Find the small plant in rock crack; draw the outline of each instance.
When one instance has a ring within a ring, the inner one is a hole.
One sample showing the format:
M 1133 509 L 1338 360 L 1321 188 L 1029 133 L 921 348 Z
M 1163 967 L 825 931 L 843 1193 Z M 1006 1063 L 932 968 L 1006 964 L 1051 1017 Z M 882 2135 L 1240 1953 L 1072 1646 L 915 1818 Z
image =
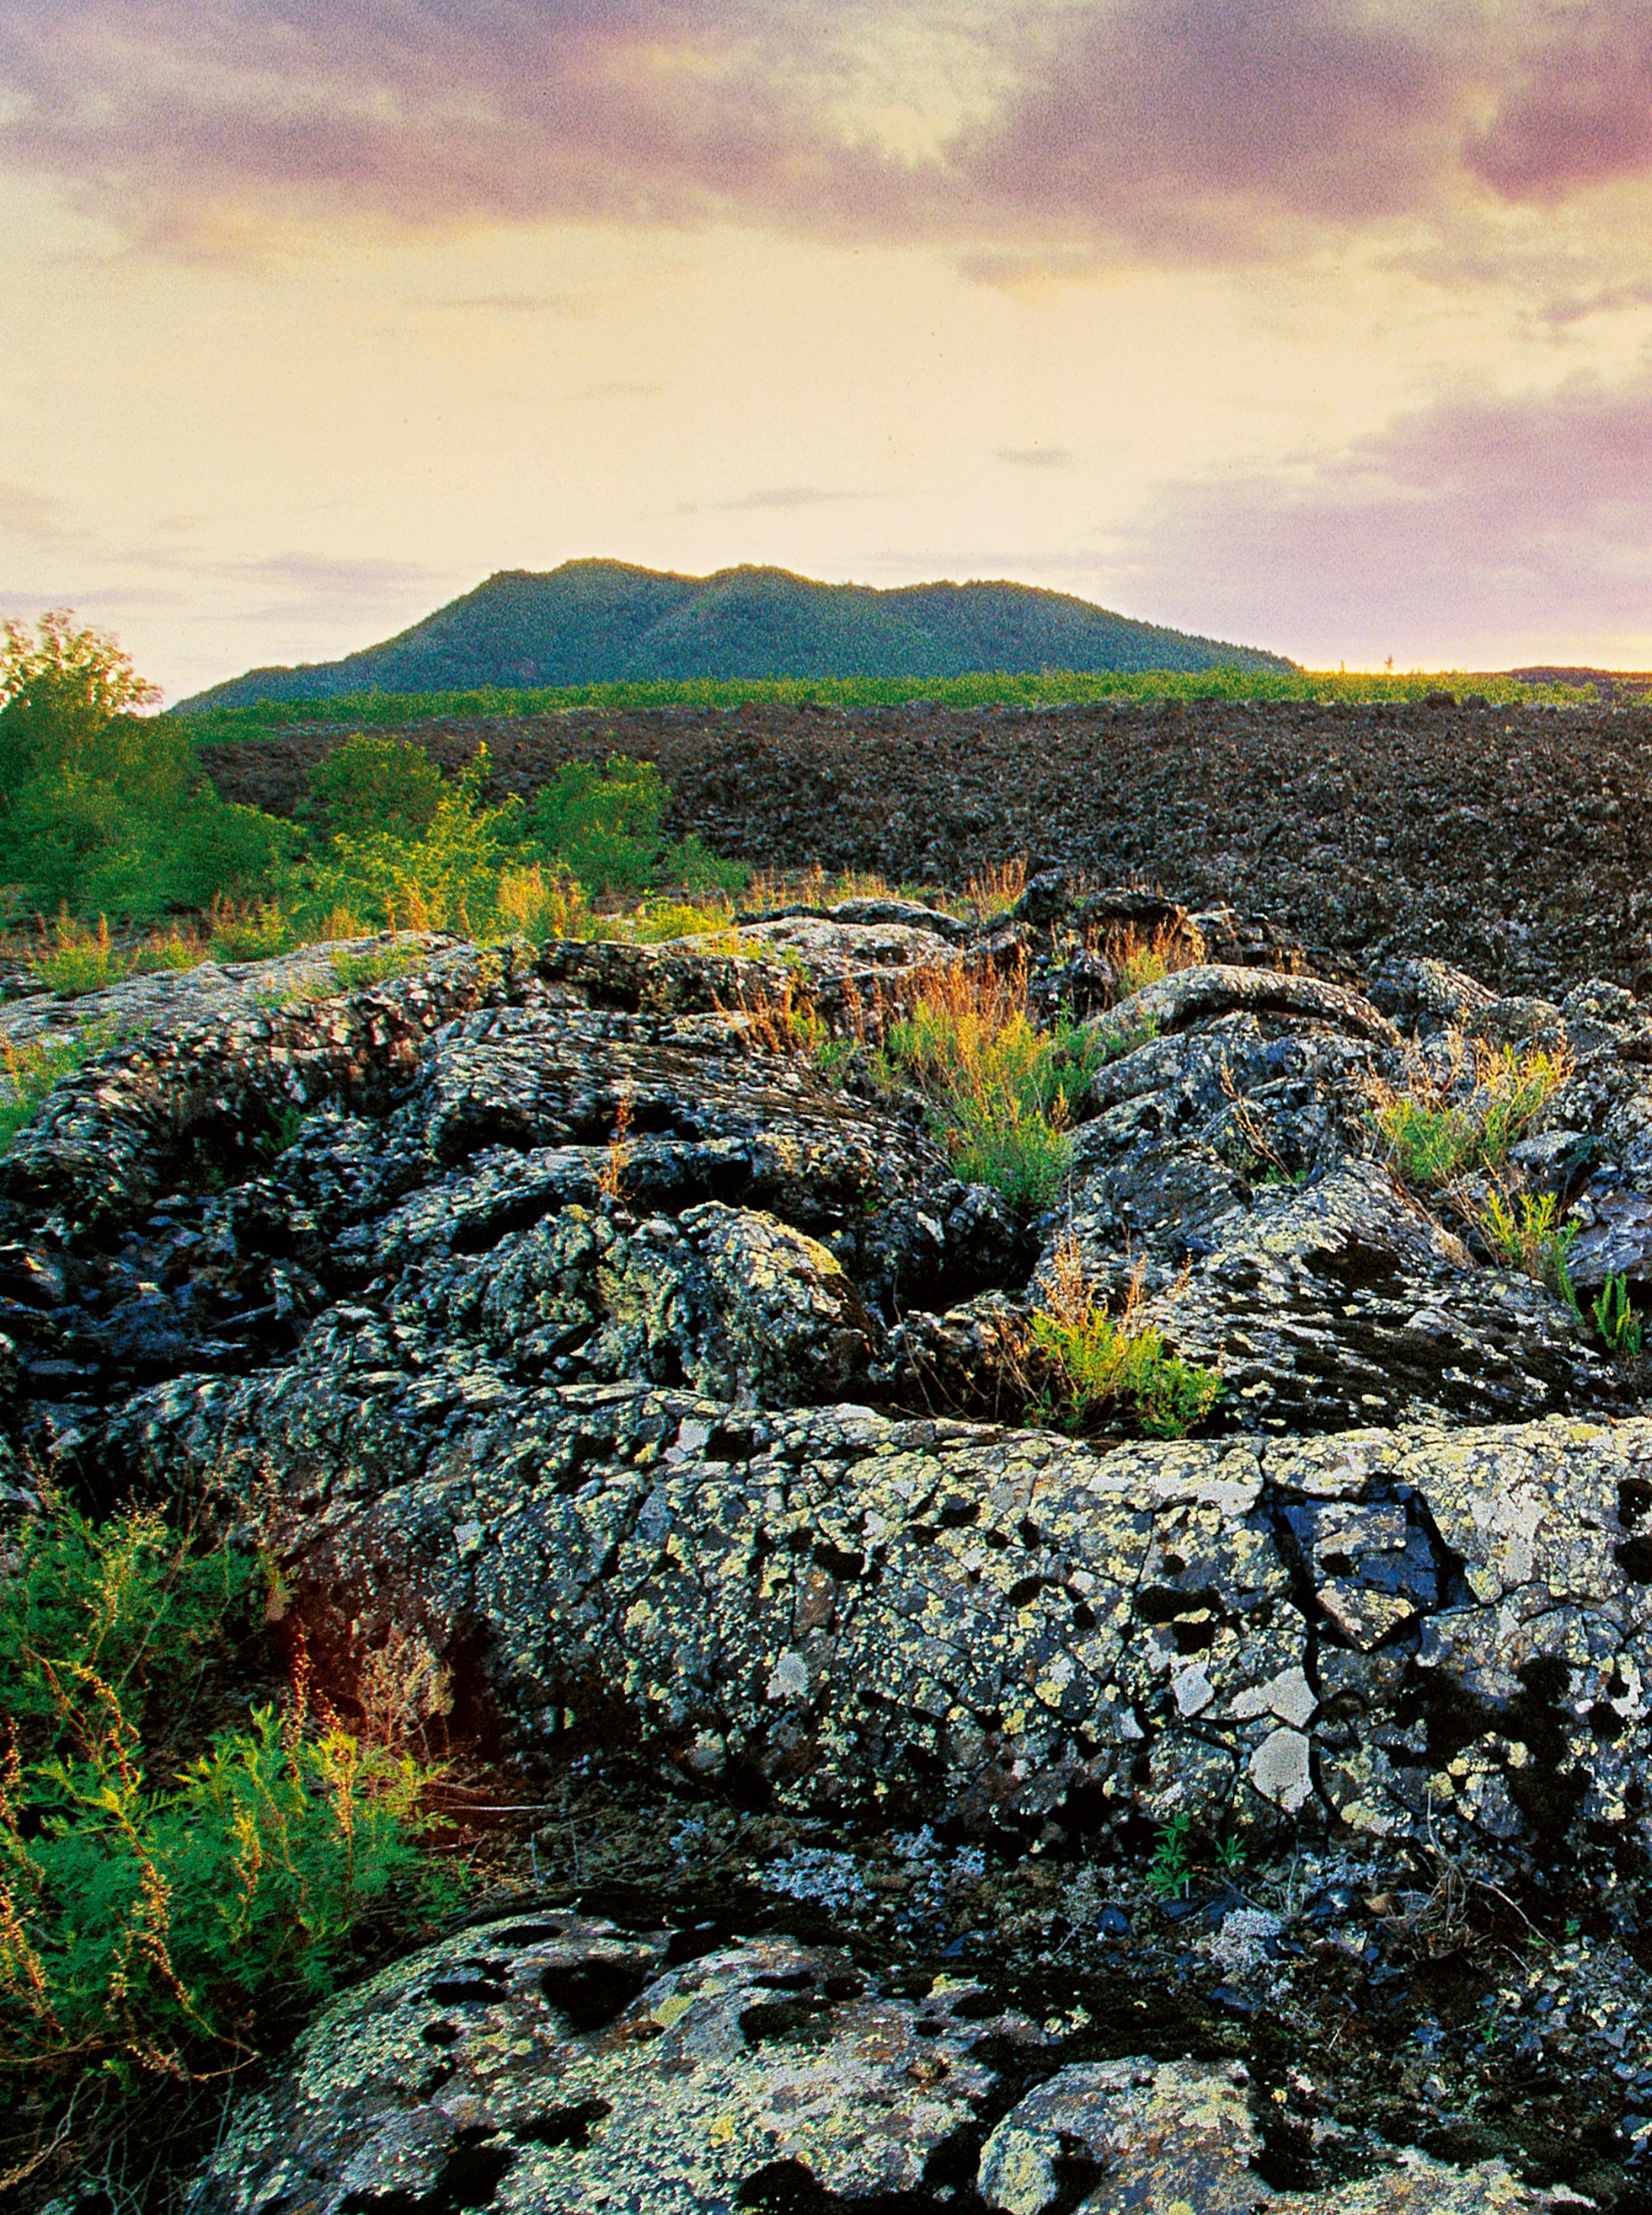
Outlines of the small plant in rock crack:
M 1590 1304 L 1590 1313 L 1602 1341 L 1611 1352 L 1631 1359 L 1637 1359 L 1643 1351 L 1644 1324 L 1631 1302 L 1626 1273 L 1612 1273 L 1606 1276 L 1600 1295 Z
M 1565 1049 L 1517 1051 L 1476 1041 L 1471 1051 L 1460 1032 L 1452 1031 L 1433 1056 L 1416 1045 L 1407 1050 L 1400 1083 L 1377 1074 L 1366 1081 L 1371 1120 L 1387 1149 L 1389 1160 L 1404 1181 L 1422 1192 L 1437 1193 L 1466 1173 L 1501 1170 L 1511 1147 L 1571 1075 L 1573 1065 Z
M 1112 1316 L 1097 1298 L 1076 1240 L 1069 1232 L 1057 1245 L 1044 1301 L 1028 1318 L 1032 1360 L 1023 1365 L 1043 1375 L 1038 1403 L 1049 1420 L 1078 1431 L 1109 1409 L 1122 1414 L 1150 1437 L 1181 1437 L 1207 1416 L 1225 1388 L 1218 1371 L 1187 1363 L 1166 1349 L 1162 1332 L 1142 1319 L 1141 1274 L 1133 1279 L 1121 1313 Z
M 1172 971 L 1197 965 L 1206 959 L 1205 943 L 1196 930 L 1166 923 L 1158 927 L 1149 939 L 1133 924 L 1112 930 L 1106 936 L 1102 949 L 1115 974 L 1115 997 L 1121 1000 L 1162 979 Z
M 1070 1117 L 1096 1071 L 1121 1050 L 1116 1040 L 1066 1022 L 1041 1031 L 1029 1011 L 1025 962 L 1006 973 L 954 965 L 922 973 L 906 1014 L 888 1025 L 881 1066 L 889 1078 L 903 1071 L 916 1080 L 935 1101 L 935 1120 L 961 1181 L 992 1185 L 1013 1204 L 1032 1210 L 1048 1206 L 1057 1197 L 1072 1160 Z
M 1180 1897 L 1186 1893 L 1192 1881 L 1190 1835 L 1193 1819 L 1185 1812 L 1170 1817 L 1158 1829 L 1146 1879 L 1151 1890 L 1161 1898 Z
M 1559 1199 L 1552 1193 L 1536 1195 L 1494 1190 L 1468 1212 L 1489 1249 L 1508 1268 L 1520 1270 L 1547 1287 L 1576 1312 L 1579 1308 L 1569 1275 L 1569 1254 L 1581 1229 L 1576 1222 L 1562 1219 Z

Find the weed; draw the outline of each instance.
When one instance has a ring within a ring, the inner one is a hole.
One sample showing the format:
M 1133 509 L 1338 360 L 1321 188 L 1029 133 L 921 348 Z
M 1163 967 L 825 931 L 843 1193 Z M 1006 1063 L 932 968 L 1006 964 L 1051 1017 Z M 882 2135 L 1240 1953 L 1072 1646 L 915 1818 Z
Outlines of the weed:
M 1184 1812 L 1172 1816 L 1158 1830 L 1146 1880 L 1151 1890 L 1161 1898 L 1180 1897 L 1186 1892 L 1191 1881 L 1189 1834 L 1193 1819 Z
M 666 883 L 679 887 L 691 894 L 720 893 L 728 901 L 744 891 L 752 876 L 748 864 L 717 855 L 705 846 L 698 833 L 690 833 L 681 843 L 668 850 L 660 866 L 660 874 Z
M 1244 1841 L 1235 1834 L 1217 1840 L 1214 1849 L 1216 1861 L 1224 1873 L 1231 1875 L 1243 1868 L 1247 1857 L 1247 1850 Z
M 1632 1359 L 1638 1357 L 1643 1350 L 1643 1324 L 1630 1301 L 1626 1273 L 1613 1273 L 1607 1274 L 1600 1295 L 1590 1304 L 1590 1312 L 1600 1338 L 1610 1351 Z
M 1225 1389 L 1218 1371 L 1187 1363 L 1166 1352 L 1162 1332 L 1142 1319 L 1141 1275 L 1133 1280 L 1121 1314 L 1112 1317 L 1097 1299 L 1076 1239 L 1069 1233 L 1057 1243 L 1046 1298 L 1028 1320 L 1035 1363 L 1044 1377 L 1042 1408 L 1061 1427 L 1079 1429 L 1108 1409 L 1123 1412 L 1148 1436 L 1180 1437 L 1205 1419 Z
M 103 988 L 126 977 L 134 965 L 131 954 L 113 946 L 107 917 L 100 915 L 96 931 L 71 918 L 66 906 L 61 910 L 53 930 L 53 942 L 36 956 L 34 966 L 52 991 L 69 997 Z
M 1197 933 L 1166 923 L 1157 927 L 1151 938 L 1145 938 L 1135 925 L 1115 929 L 1107 935 L 1102 950 L 1115 975 L 1117 997 L 1127 997 L 1164 978 L 1172 971 L 1194 966 L 1205 959 L 1205 946 Z
M 1059 1192 L 1072 1157 L 1066 1129 L 1073 1106 L 1114 1049 L 1098 1033 L 1066 1023 L 1041 1033 L 1029 1016 L 1025 963 L 1006 974 L 956 966 L 922 972 L 907 1013 L 887 1028 L 883 1058 L 885 1074 L 909 1071 L 937 1101 L 936 1120 L 961 1179 L 992 1185 L 1014 1204 L 1033 1209 L 1048 1206 Z
M 1576 1221 L 1562 1221 L 1559 1200 L 1553 1193 L 1511 1195 L 1494 1188 L 1471 1214 L 1492 1252 L 1508 1267 L 1525 1273 L 1560 1297 L 1576 1312 L 1578 1305 L 1571 1284 L 1569 1267 L 1570 1250 L 1580 1231 Z
M 632 1119 L 632 1094 L 629 1083 L 620 1092 L 616 1105 L 614 1129 L 605 1156 L 604 1169 L 599 1180 L 599 1188 L 609 1200 L 617 1202 L 622 1197 L 622 1181 L 626 1157 L 627 1143 Z
M 220 896 L 213 900 L 207 917 L 212 956 L 220 962 L 235 963 L 274 958 L 292 949 L 296 941 L 291 920 L 278 903 L 269 901 L 236 903 Z M 340 936 L 359 936 L 359 930 Z
M 1011 909 L 1025 890 L 1028 871 L 1027 859 L 1024 856 L 971 875 L 965 896 L 965 906 L 977 922 L 984 923 Z
M 1471 1076 L 1468 1052 L 1460 1033 L 1447 1033 L 1443 1072 L 1416 1046 L 1409 1050 L 1403 1087 L 1374 1075 L 1366 1083 L 1373 1123 L 1388 1148 L 1389 1158 L 1404 1181 L 1425 1192 L 1439 1191 L 1467 1171 L 1498 1172 L 1510 1148 L 1571 1074 L 1572 1064 L 1564 1050 L 1517 1052 L 1476 1043 Z
M 417 967 L 427 958 L 423 947 L 392 943 L 356 951 L 336 949 L 329 956 L 329 966 L 334 982 L 333 989 L 347 992 L 359 990 L 406 973 Z
M 443 1890 L 419 1846 L 427 1772 L 408 1755 L 363 1742 L 310 1703 L 302 1672 L 286 1716 L 266 1706 L 187 1759 L 167 1737 L 179 1672 L 201 1668 L 243 1615 L 257 1575 L 251 1559 L 200 1550 L 153 1512 L 131 1511 L 99 1528 L 58 1498 L 21 1535 L 19 1564 L 0 1594 L 0 1696 L 12 1724 L 0 1764 L 0 2000 L 7 2022 L 0 2101 L 32 2149 L 9 2171 L 15 2182 L 47 2159 L 71 2114 L 83 2128 L 99 2100 L 159 2075 L 178 2080 L 238 2065 L 254 2052 L 261 2012 L 280 1992 L 325 1991 L 349 1933 L 366 1905 L 396 1892 L 436 1898 Z
M 709 942 L 703 950 L 732 955 L 740 949 L 731 904 L 725 895 L 704 900 L 675 899 L 655 896 L 622 919 L 628 936 L 641 943 L 661 943 L 686 936 Z
M 195 936 L 185 936 L 175 927 L 164 935 L 150 938 L 136 950 L 134 966 L 138 971 L 185 972 L 198 966 L 212 957 L 212 950 L 209 944 Z

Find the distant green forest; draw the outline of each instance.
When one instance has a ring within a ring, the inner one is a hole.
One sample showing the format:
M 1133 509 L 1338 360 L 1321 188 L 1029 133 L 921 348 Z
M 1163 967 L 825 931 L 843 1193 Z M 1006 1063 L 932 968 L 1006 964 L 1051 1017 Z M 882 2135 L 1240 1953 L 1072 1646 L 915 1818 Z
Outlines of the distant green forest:
M 493 685 L 422 692 L 375 690 L 320 698 L 265 700 L 243 706 L 174 709 L 197 744 L 248 742 L 299 726 L 402 727 L 428 720 L 511 717 L 580 711 L 618 714 L 662 708 L 734 709 L 748 702 L 853 709 L 887 707 L 924 698 L 953 709 L 1003 704 L 1033 709 L 1105 700 L 1210 700 L 1363 703 L 1416 701 L 1443 690 L 1463 698 L 1477 695 L 1493 705 L 1584 705 L 1596 698 L 1594 687 L 1525 684 L 1508 678 L 1456 672 L 1354 673 L 1226 667 L 1200 671 L 987 672 L 931 680 L 877 678 L 757 679 L 714 678 L 595 683 L 565 686 L 506 688 Z
M 933 684 L 989 672 L 1034 676 L 1047 670 L 1205 671 L 1221 666 L 1290 672 L 1296 665 L 1279 654 L 1130 618 L 1074 596 L 1007 581 L 943 582 L 887 589 L 820 582 L 776 568 L 743 566 L 698 578 L 605 560 L 574 560 L 549 573 L 502 571 L 391 638 L 332 661 L 255 669 L 179 703 L 181 711 L 353 695 L 372 690 L 418 694 L 488 687 L 563 687 L 619 683 L 869 678 Z

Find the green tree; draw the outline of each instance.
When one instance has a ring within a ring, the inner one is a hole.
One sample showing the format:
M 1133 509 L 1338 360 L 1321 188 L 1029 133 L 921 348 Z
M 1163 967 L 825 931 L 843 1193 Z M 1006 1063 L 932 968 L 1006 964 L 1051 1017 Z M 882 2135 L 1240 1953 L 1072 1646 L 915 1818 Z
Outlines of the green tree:
M 241 899 L 255 893 L 299 836 L 279 819 L 220 801 L 202 776 L 186 725 L 134 713 L 160 699 L 113 638 L 60 610 L 42 617 L 35 632 L 14 621 L 0 628 L 0 878 L 23 908 L 48 912 L 64 905 L 78 913 L 147 919 L 173 906 L 205 906 L 218 893 Z

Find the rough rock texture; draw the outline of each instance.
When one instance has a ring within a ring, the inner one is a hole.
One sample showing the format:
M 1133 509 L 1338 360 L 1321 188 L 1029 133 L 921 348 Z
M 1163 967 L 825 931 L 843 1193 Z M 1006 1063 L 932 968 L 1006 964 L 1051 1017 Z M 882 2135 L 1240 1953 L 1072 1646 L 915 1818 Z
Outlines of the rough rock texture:
M 1191 1835 L 1243 1855 L 1366 1856 L 1336 1913 L 1432 1931 L 1432 1908 L 1368 1909 L 1421 1868 L 1496 1899 L 1633 1893 L 1652 1861 L 1652 1434 L 1641 1365 L 1606 1347 L 1585 1304 L 1609 1272 L 1652 1275 L 1652 1026 L 1623 987 L 1589 979 L 1557 1003 L 1498 994 L 1439 961 L 1387 960 L 1365 981 L 1262 965 L 1244 919 L 1043 878 L 981 930 L 895 901 L 786 914 L 713 944 L 359 948 L 396 975 L 349 991 L 318 957 L 102 995 L 98 1019 L 144 1024 L 64 1080 L 0 1165 L 0 1505 L 24 1513 L 44 1472 L 101 1506 L 128 1493 L 207 1501 L 238 1540 L 272 1547 L 322 1684 L 349 1684 L 394 1633 L 421 1637 L 450 1669 L 465 1727 L 529 1774 L 624 1753 L 664 1789 L 833 1842 L 916 1824 L 984 1868 Z M 405 1968 L 339 2010 L 225 2143 L 212 2187 L 225 2211 L 564 2205 L 898 2210 L 1258 2206 L 1360 2211 L 1551 2205 L 1477 2152 L 1276 2176 L 1262 2094 L 1135 2016 L 1100 2045 L 1072 2046 L 1066 2006 L 878 1985 L 862 1947 L 852 1993 L 778 1936 L 723 1924 L 705 1942 L 554 1920 L 541 1936 L 455 1940 L 471 1967 Z M 1094 1000 L 1110 1052 L 1076 1101 L 1062 1189 L 1041 1214 L 960 1181 L 930 1105 L 880 1077 L 869 1048 L 918 973 L 949 960 L 1026 976 L 1035 1007 Z M 1077 1438 L 1039 1420 L 1026 1318 L 1075 1267 L 1225 1384 L 1197 1437 L 1144 1441 L 1115 1411 Z M 1402 1183 L 1373 1120 L 1373 1098 L 1410 1088 L 1471 1115 L 1509 1055 L 1544 1052 L 1560 1078 L 1494 1175 L 1573 1222 L 1577 1302 L 1494 1257 L 1482 1218 L 1493 1171 L 1430 1197 Z M 1231 1899 L 1212 1934 L 1244 2016 L 1283 1990 L 1283 1948 L 1322 1942 L 1296 1908 Z M 1108 938 L 1121 916 L 1213 955 L 1119 1003 Z M 573 1948 L 613 2007 L 586 2022 L 541 1981 Z M 1640 2005 L 1596 2011 L 1641 2098 Z M 28 999 L 0 1010 L 0 1034 L 27 1040 L 66 1011 Z
M 1564 1045 L 1575 1063 L 1545 1122 L 1524 1141 L 1532 1175 L 1618 1228 L 1652 1185 L 1652 1092 L 1627 996 L 1594 986 L 1560 1008 L 1480 995 L 1439 967 L 1389 975 L 1423 1045 L 1391 1043 L 1391 1020 L 1350 991 L 1293 974 L 1190 969 L 1126 1003 L 1168 1027 L 1101 1070 L 1076 1128 L 1068 1199 L 1037 1225 L 951 1177 L 921 1108 L 862 1083 L 829 1083 L 761 1012 L 783 985 L 894 979 L 952 944 L 907 913 L 894 921 L 791 917 L 791 964 L 683 947 L 433 948 L 410 974 L 332 1000 L 225 1013 L 210 979 L 194 1027 L 172 1022 L 69 1079 L 0 1168 L 15 1446 L 96 1491 L 134 1478 L 257 1504 L 310 1631 L 341 1663 L 415 1622 L 440 1654 L 460 1660 L 507 1744 L 532 1752 L 570 1727 L 618 1725 L 687 1774 L 844 1813 L 879 1806 L 1037 1834 L 1046 1825 L 1180 1813 L 1241 1830 L 1331 1825 L 1545 1865 L 1610 1838 L 1641 1838 L 1651 1443 L 1631 1374 L 1532 1279 L 1485 1261 L 1373 1152 L 1365 1086 L 1428 1049 L 1428 1009 L 1446 1006 L 1477 1035 Z M 1071 1243 L 1102 1292 L 1139 1279 L 1150 1313 L 1188 1357 L 1220 1366 L 1213 1436 L 1169 1445 L 983 1425 L 968 1413 L 994 1395 L 1019 1410 L 983 1364 Z
M 1063 2065 L 1063 2039 L 966 1978 L 941 1976 L 919 1997 L 881 1991 L 847 1956 L 778 1938 L 709 1945 L 685 1962 L 667 1934 L 628 1934 L 601 1922 L 555 1914 L 473 1930 L 386 1971 L 320 2018 L 267 2092 L 243 2102 L 209 2163 L 194 2206 L 200 2215 L 267 2215 L 302 2207 L 320 2215 L 489 2206 L 507 2215 L 555 2208 L 638 2215 L 733 2215 L 735 2210 L 967 2207 L 1010 2215 L 1190 2209 L 1208 2215 L 1530 2215 L 1581 2203 L 1520 2185 L 1499 2161 L 1456 2169 L 1413 2152 L 1327 2191 L 1270 2188 L 1257 2171 L 1264 2144 L 1244 2067 L 1133 2057 Z
M 1194 907 L 1227 902 L 1311 948 L 1322 973 L 1373 973 L 1388 958 L 1445 957 L 1506 991 L 1557 993 L 1593 972 L 1629 985 L 1652 974 L 1652 718 L 1596 709 L 1495 709 L 1441 697 L 1382 706 L 1108 701 L 1045 711 L 1004 705 L 954 711 L 930 701 L 866 710 L 751 703 L 737 710 L 674 709 L 425 722 L 410 730 L 449 770 L 488 744 L 496 794 L 537 791 L 567 759 L 603 760 L 617 751 L 655 760 L 672 789 L 672 835 L 697 831 L 715 849 L 765 867 L 869 869 L 958 889 L 1012 855 L 1168 887 Z M 208 771 L 226 797 L 286 811 L 304 796 L 304 770 L 341 740 L 337 723 L 203 752 Z

